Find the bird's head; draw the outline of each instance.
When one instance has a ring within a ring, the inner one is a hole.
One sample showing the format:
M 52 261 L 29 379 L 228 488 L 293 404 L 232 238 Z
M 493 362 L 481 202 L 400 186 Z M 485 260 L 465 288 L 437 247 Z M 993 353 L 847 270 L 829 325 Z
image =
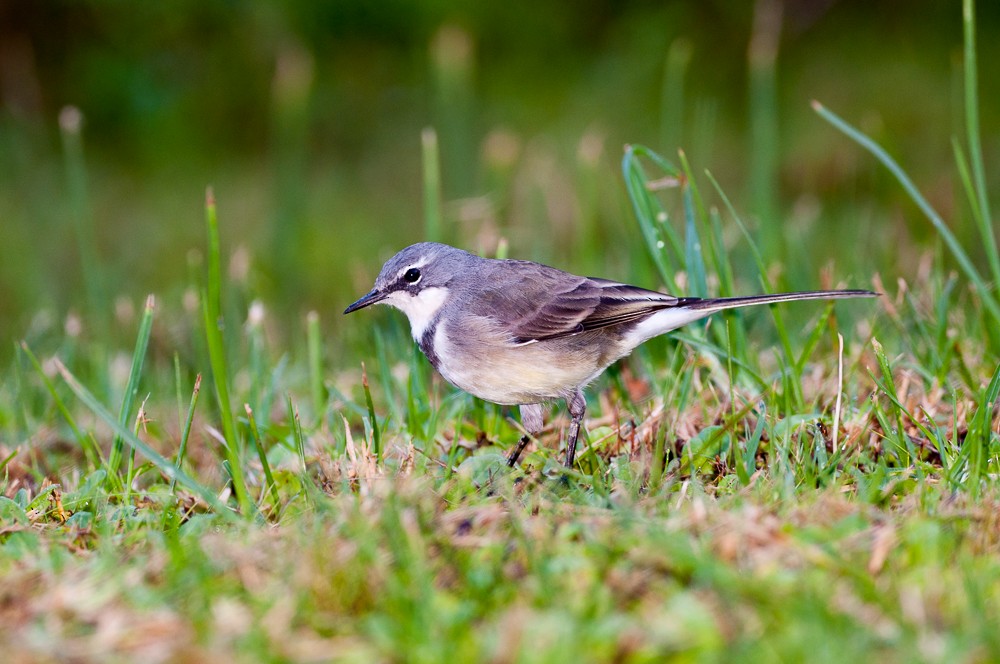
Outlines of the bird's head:
M 419 339 L 430 322 L 446 301 L 458 277 L 466 270 L 475 269 L 469 263 L 479 259 L 475 256 L 459 249 L 438 243 L 418 243 L 403 249 L 387 261 L 382 268 L 371 291 L 345 309 L 345 315 L 376 303 L 388 304 L 404 312 L 409 319 L 414 337 Z

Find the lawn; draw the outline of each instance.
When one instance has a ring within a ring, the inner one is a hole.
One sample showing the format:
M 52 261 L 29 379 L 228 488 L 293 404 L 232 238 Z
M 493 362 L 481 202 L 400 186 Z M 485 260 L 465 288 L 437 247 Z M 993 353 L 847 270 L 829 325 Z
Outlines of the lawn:
M 807 112 L 812 127 L 893 196 L 889 211 L 868 201 L 827 202 L 831 192 L 805 192 L 790 203 L 776 190 L 733 193 L 705 155 L 632 143 L 609 150 L 592 129 L 561 164 L 545 150 L 508 160 L 513 134 L 495 131 L 475 159 L 494 198 L 465 196 L 451 160 L 464 150 L 430 128 L 413 137 L 407 184 L 422 203 L 407 231 L 375 217 L 406 202 L 377 200 L 359 223 L 322 230 L 290 221 L 324 198 L 304 200 L 295 88 L 307 65 L 293 53 L 276 88 L 275 131 L 290 147 L 277 151 L 276 233 L 265 243 L 244 241 L 260 228 L 240 220 L 258 202 L 253 173 L 168 197 L 173 208 L 198 219 L 198 232 L 133 238 L 151 264 L 135 274 L 154 294 L 129 297 L 127 269 L 101 256 L 102 177 L 122 181 L 91 165 L 76 111 L 60 115 L 60 166 L 33 175 L 34 191 L 0 195 L 0 211 L 19 221 L 24 201 L 43 201 L 47 178 L 63 181 L 72 270 L 54 262 L 39 283 L 72 282 L 56 306 L 37 295 L 29 225 L 10 226 L 24 244 L 2 250 L 19 266 L 0 326 L 12 335 L 0 376 L 0 641 L 10 662 L 371 661 L 748 661 L 986 662 L 1000 660 L 1000 273 L 988 167 L 996 152 L 995 115 L 982 119 L 973 0 L 965 0 L 961 58 L 953 73 L 961 123 L 946 170 L 951 197 L 928 189 L 901 158 L 918 141 L 815 101 Z M 510 469 L 505 456 L 521 435 L 516 411 L 484 403 L 447 385 L 415 347 L 401 313 L 369 310 L 341 321 L 341 309 L 368 289 L 384 259 L 409 242 L 395 237 L 445 241 L 490 255 L 544 259 L 555 266 L 681 294 L 718 296 L 826 288 L 872 288 L 878 299 L 795 303 L 718 315 L 647 343 L 593 384 L 575 467 L 563 469 L 561 450 L 569 420 L 562 402 L 546 409 L 546 428 Z M 777 130 L 773 62 L 750 53 L 751 143 L 766 147 Z M 683 94 L 691 44 L 682 41 L 663 60 L 663 96 Z M 782 157 L 773 146 L 749 155 L 752 180 L 765 187 L 779 183 Z M 482 210 L 492 199 L 552 224 L 501 223 Z M 462 33 L 442 32 L 431 45 L 440 60 L 463 53 Z M 463 72 L 439 61 L 444 88 L 462 96 Z M 140 211 L 168 198 L 158 194 L 119 204 Z M 341 227 L 346 238 L 328 254 L 298 248 L 334 241 Z M 331 296 L 309 296 L 329 275 Z M 761 223 L 787 210 L 788 224 Z M 335 195 L 359 200 L 342 181 Z M 547 193 L 524 185 L 539 176 Z

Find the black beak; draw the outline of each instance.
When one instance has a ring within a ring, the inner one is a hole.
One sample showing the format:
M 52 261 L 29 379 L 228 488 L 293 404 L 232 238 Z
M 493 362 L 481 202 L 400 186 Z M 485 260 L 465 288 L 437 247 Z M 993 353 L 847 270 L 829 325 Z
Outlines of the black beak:
M 348 314 L 376 303 L 384 299 L 387 294 L 374 289 L 346 308 L 343 313 Z

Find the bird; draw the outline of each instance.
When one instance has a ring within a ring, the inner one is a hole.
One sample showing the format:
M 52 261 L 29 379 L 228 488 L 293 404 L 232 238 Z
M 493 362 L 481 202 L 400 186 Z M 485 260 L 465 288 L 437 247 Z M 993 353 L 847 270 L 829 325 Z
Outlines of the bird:
M 518 406 L 525 433 L 506 460 L 512 468 L 525 446 L 544 429 L 542 404 L 565 399 L 571 419 L 566 438 L 565 466 L 572 469 L 586 405 L 584 389 L 612 364 L 649 339 L 727 309 L 791 301 L 873 297 L 878 294 L 867 290 L 825 290 L 715 298 L 681 297 L 605 279 L 579 276 L 534 261 L 486 258 L 446 244 L 423 241 L 400 250 L 383 265 L 370 291 L 343 310 L 345 315 L 378 303 L 400 309 L 409 320 L 412 337 L 432 365 L 448 383 L 485 401 L 507 406 Z

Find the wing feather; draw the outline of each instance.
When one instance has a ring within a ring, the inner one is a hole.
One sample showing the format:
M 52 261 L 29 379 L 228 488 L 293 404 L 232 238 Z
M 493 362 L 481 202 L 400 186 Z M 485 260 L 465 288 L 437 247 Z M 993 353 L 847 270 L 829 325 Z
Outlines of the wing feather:
M 572 280 L 558 279 L 543 290 L 536 291 L 532 307 L 507 326 L 515 343 L 522 344 L 571 336 L 593 330 L 640 321 L 662 309 L 677 305 L 679 300 L 672 296 L 607 280 L 573 277 Z
M 659 310 L 684 302 L 670 295 L 604 279 L 581 277 L 530 261 L 490 261 L 480 276 L 478 288 L 462 297 L 461 307 L 469 313 L 497 320 L 508 334 L 510 343 L 522 345 L 571 336 L 593 330 L 640 321 Z M 517 279 L 509 278 L 516 273 Z

